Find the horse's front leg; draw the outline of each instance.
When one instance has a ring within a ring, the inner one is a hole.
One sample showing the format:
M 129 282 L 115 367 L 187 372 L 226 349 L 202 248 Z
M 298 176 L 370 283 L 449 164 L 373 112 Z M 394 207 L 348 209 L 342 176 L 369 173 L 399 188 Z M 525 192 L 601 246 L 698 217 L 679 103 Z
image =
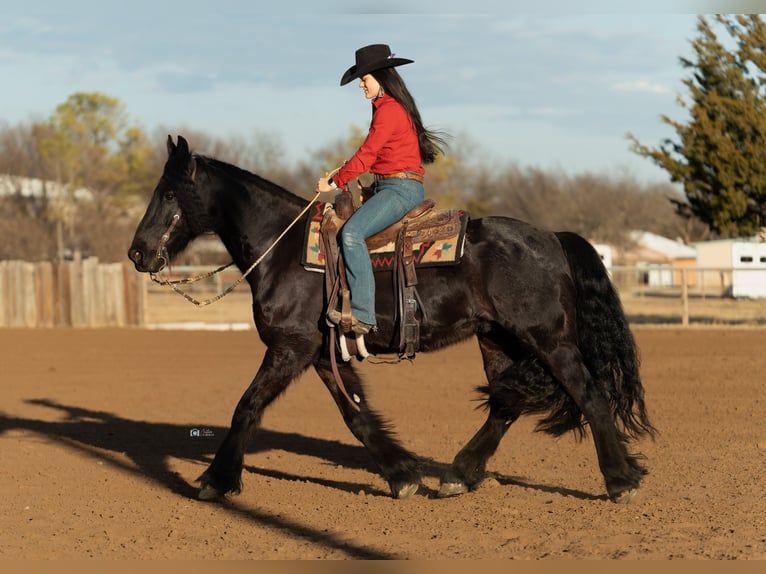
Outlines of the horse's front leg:
M 209 467 L 199 478 L 201 485 L 199 498 L 205 500 L 217 499 L 228 493 L 237 493 L 241 491 L 241 475 L 245 450 L 249 439 L 253 436 L 260 423 L 265 408 L 285 390 L 287 386 L 311 364 L 311 357 L 295 351 L 295 346 L 272 345 L 267 351 L 255 377 L 241 398 L 234 412 L 230 428 Z
M 365 447 L 378 467 L 383 478 L 387 481 L 393 497 L 405 500 L 417 491 L 421 483 L 419 463 L 415 455 L 404 448 L 397 440 L 382 417 L 372 410 L 366 399 L 361 379 L 352 366 L 347 363 L 338 364 L 338 369 L 350 400 L 342 392 L 334 375 L 328 358 L 323 358 L 315 364 L 315 369 L 332 395 L 342 414 L 344 421 L 352 433 Z

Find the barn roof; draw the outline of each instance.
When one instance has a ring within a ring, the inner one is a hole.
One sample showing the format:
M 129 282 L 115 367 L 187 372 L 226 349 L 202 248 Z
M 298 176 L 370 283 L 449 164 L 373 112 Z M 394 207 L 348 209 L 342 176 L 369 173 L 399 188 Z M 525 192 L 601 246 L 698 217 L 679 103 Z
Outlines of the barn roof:
M 675 240 L 646 231 L 633 231 L 629 234 L 631 239 L 638 245 L 643 248 L 664 256 L 669 259 L 683 259 L 696 258 L 697 254 L 696 248 L 685 244 L 679 240 Z

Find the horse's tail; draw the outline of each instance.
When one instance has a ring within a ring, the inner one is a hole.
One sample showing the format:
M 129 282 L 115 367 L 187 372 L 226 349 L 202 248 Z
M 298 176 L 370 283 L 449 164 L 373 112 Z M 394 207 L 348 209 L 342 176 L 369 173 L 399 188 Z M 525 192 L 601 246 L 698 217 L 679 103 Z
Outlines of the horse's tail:
M 557 232 L 557 237 L 567 257 L 576 288 L 576 315 L 579 349 L 595 384 L 599 385 L 608 400 L 615 419 L 621 422 L 625 432 L 633 438 L 647 434 L 654 436 L 655 429 L 649 420 L 644 398 L 644 391 L 639 372 L 640 361 L 637 347 L 618 295 L 600 257 L 591 244 L 578 234 L 570 232 Z

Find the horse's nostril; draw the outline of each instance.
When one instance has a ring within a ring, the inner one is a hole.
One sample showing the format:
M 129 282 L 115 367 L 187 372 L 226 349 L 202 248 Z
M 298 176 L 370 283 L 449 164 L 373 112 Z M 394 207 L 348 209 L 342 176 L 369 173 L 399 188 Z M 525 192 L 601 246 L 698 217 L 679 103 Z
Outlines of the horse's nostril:
M 143 258 L 143 254 L 141 250 L 136 249 L 131 251 L 130 256 L 131 260 L 136 263 L 140 262 Z

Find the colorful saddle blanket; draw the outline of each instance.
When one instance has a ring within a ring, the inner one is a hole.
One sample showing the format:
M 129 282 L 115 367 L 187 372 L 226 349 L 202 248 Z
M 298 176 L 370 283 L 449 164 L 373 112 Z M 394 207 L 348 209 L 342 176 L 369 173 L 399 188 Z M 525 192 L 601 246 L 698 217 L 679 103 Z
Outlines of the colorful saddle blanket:
M 445 238 L 443 226 L 438 239 L 432 240 L 427 238 L 422 241 L 413 241 L 413 258 L 416 267 L 423 267 L 453 265 L 459 262 L 463 251 L 466 229 L 469 218 L 468 213 L 461 210 L 455 210 L 458 217 L 458 223 L 449 227 L 450 231 Z M 325 264 L 325 257 L 322 252 L 320 228 L 326 212 L 332 205 L 325 202 L 317 202 L 311 208 L 305 232 L 304 248 L 302 252 L 301 263 L 306 269 L 323 272 Z M 395 260 L 395 243 L 392 241 L 383 246 L 369 251 L 374 271 L 392 270 Z

